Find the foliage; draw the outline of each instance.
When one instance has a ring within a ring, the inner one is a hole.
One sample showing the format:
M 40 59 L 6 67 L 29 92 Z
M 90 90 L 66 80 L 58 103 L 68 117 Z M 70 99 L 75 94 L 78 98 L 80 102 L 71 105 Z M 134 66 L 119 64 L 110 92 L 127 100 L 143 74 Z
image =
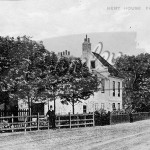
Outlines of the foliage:
M 124 106 L 125 104 L 129 107 L 132 106 L 132 109 L 135 109 L 139 111 L 142 111 L 142 109 L 147 109 L 146 108 L 146 107 L 150 105 L 149 97 L 150 95 L 150 77 L 149 79 L 150 71 L 150 54 L 143 54 L 142 52 L 142 54 L 135 56 L 130 56 L 124 55 L 118 59 L 117 60 L 115 64 L 115 66 L 120 73 L 124 76 L 123 97 Z M 141 108 L 143 107 L 143 106 L 144 105 L 145 108 Z
M 124 114 L 128 112 L 123 109 L 120 110 L 115 110 L 111 111 L 111 114 L 117 114 L 115 115 L 120 114 Z
M 74 58 L 76 59 L 72 59 L 67 63 L 69 63 L 69 67 L 67 73 L 64 77 L 65 82 L 61 88 L 61 91 L 59 95 L 60 98 L 62 103 L 64 104 L 68 104 L 69 102 L 72 106 L 73 110 L 73 115 L 74 113 L 74 107 L 76 103 L 82 102 L 82 100 L 86 100 L 87 99 L 92 95 L 93 95 L 95 94 L 93 93 L 98 91 L 99 80 L 98 82 L 97 76 L 90 73 L 86 64 L 82 64 L 81 60 L 78 58 Z
M 99 126 L 98 125 L 104 126 L 102 125 L 109 125 L 110 123 L 110 112 L 106 112 L 106 110 L 102 109 L 95 111 L 94 116 L 95 121 L 95 125 Z
M 54 100 L 58 97 L 60 97 L 62 103 L 70 103 L 74 105 L 76 103 L 81 102 L 81 100 L 86 100 L 98 90 L 99 81 L 98 81 L 96 76 L 90 73 L 86 64 L 82 64 L 81 60 L 78 58 L 68 58 L 62 57 L 58 59 L 56 54 L 54 52 L 50 52 L 45 49 L 42 43 L 34 41 L 30 39 L 32 38 L 25 36 L 15 39 L 10 37 L 0 37 L 0 49 L 1 53 L 0 58 L 0 94 L 3 95 L 5 94 L 4 99 L 0 99 L 0 103 L 12 103 L 12 105 L 18 103 L 18 100 L 22 99 L 28 102 L 29 109 L 31 106 L 32 102 L 39 101 L 45 102 L 47 99 Z
M 43 72 L 44 55 L 46 51 L 43 45 L 34 41 L 30 40 L 30 38 L 25 36 L 23 37 L 18 37 L 17 39 L 6 37 L 8 38 L 1 38 L 1 48 L 0 50 L 3 52 L 0 58 L 1 58 L 1 67 L 3 71 L 2 71 L 0 76 L 1 78 L 1 92 L 7 92 L 9 95 L 9 99 L 10 103 L 13 100 L 18 101 L 19 98 L 24 99 L 22 98 L 27 99 L 28 96 L 28 102 L 31 97 L 35 97 L 36 90 L 38 89 L 39 82 L 41 81 Z M 5 57 L 5 62 L 4 64 L 3 57 L 4 55 Z M 0 102 L 3 103 L 3 101 Z M 7 56 L 6 54 L 7 51 Z

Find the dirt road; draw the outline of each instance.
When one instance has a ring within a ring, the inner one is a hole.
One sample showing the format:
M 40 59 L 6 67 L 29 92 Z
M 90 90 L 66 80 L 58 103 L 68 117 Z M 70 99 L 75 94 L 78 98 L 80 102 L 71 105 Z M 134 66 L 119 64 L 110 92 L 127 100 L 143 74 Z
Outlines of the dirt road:
M 144 120 L 146 121 L 141 121 L 133 123 L 120 124 L 116 125 L 108 126 L 102 126 L 83 128 L 69 129 L 51 130 L 39 131 L 23 133 L 7 134 L 0 134 L 0 150 L 121 150 L 150 150 L 150 120 Z

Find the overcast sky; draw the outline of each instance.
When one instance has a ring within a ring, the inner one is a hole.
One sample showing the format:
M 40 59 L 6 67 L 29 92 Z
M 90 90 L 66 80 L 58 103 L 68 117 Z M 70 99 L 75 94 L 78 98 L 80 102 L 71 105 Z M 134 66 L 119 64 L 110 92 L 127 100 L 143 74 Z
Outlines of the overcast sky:
M 7 35 L 11 36 L 15 36 L 26 35 L 31 36 L 36 39 L 41 40 L 47 38 L 67 35 L 74 34 L 86 33 L 97 32 L 111 32 L 122 31 L 124 32 L 129 31 L 133 31 L 137 32 L 137 41 L 140 47 L 145 48 L 146 52 L 150 52 L 150 0 L 88 0 L 0 0 L 0 35 L 5 36 Z M 125 10 L 124 7 L 141 7 L 140 10 Z M 108 10 L 107 7 L 120 7 L 120 10 Z M 149 10 L 146 10 L 146 7 L 149 7 Z

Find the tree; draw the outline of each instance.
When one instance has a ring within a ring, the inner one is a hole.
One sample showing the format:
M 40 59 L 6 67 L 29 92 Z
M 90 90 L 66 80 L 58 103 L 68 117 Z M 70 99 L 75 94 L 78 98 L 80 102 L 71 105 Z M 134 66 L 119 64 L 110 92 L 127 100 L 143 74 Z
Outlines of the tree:
M 30 37 L 22 36 L 24 37 L 18 37 L 17 39 L 6 37 L 8 38 L 2 38 L 1 42 L 1 46 L 2 45 L 0 50 L 3 52 L 0 58 L 1 58 L 1 67 L 3 70 L 1 73 L 1 91 L 6 91 L 9 95 L 9 102 L 13 100 L 12 104 L 14 104 L 14 100 L 18 102 L 19 99 L 28 99 L 28 104 L 30 109 L 31 107 L 32 98 L 35 98 L 39 84 L 41 81 L 43 77 L 44 63 L 45 53 L 48 53 L 47 52 L 42 44 L 31 40 Z
M 77 58 L 75 59 L 70 61 L 69 69 L 67 73 L 64 77 L 63 80 L 66 82 L 62 85 L 61 90 L 61 91 L 59 94 L 60 99 L 63 104 L 69 104 L 69 102 L 72 106 L 73 113 L 74 115 L 74 108 L 76 103 L 82 102 L 82 100 L 86 100 L 92 95 L 94 95 L 94 92 L 98 91 L 98 86 L 100 82 L 98 80 L 96 75 L 90 73 L 88 68 L 85 63 L 83 65 L 79 58 Z
M 63 57 L 63 58 L 58 59 L 55 53 L 53 52 L 48 52 L 45 58 L 45 68 L 46 66 L 45 73 L 45 78 L 44 76 L 42 86 L 43 87 L 39 88 L 38 93 L 45 97 L 43 100 L 45 99 L 45 100 L 49 99 L 54 101 L 54 112 L 55 110 L 55 101 L 56 99 L 59 95 L 61 84 L 62 86 L 65 82 L 64 78 L 63 78 L 66 74 L 69 68 L 69 63 L 67 59 Z
M 17 86 L 17 90 L 15 94 L 14 92 L 14 96 L 20 99 L 23 99 L 27 100 L 30 112 L 30 116 L 31 115 L 31 111 L 32 103 L 33 102 L 38 100 L 38 95 L 37 93 L 39 88 L 40 88 L 42 80 L 43 79 L 45 75 L 44 72 L 46 68 L 45 67 L 45 55 L 47 52 L 42 44 L 34 41 L 30 40 L 30 38 L 24 37 L 20 40 L 22 45 L 21 45 L 23 50 L 24 48 L 24 55 L 22 55 L 22 57 L 19 62 L 20 63 L 16 65 L 15 71 L 17 71 L 16 74 L 19 77 L 14 77 L 16 78 L 12 81 L 16 81 Z M 21 47 L 20 47 L 18 52 L 16 53 L 20 52 Z M 16 59 L 15 60 L 16 62 Z
M 139 108 L 143 107 L 143 105 L 148 106 L 150 103 L 149 99 L 150 93 L 150 76 L 149 78 L 150 70 L 150 54 L 146 54 L 148 53 L 144 54 L 141 54 L 137 56 L 129 56 L 125 55 L 121 57 L 118 59 L 117 60 L 115 64 L 116 69 L 124 76 L 124 80 L 123 85 L 124 83 L 123 94 L 123 101 L 125 105 L 126 103 L 129 107 L 132 106 L 132 109 L 135 109 L 139 111 Z

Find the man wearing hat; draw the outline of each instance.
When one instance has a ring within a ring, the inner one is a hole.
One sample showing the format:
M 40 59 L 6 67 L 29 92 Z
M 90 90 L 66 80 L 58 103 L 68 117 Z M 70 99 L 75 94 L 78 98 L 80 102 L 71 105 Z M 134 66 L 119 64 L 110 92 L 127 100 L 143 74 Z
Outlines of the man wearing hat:
M 53 128 L 51 129 L 55 129 L 56 128 L 55 123 L 55 113 L 52 107 L 52 105 L 50 105 L 50 109 L 48 111 L 46 115 L 47 116 L 49 117 L 49 125 Z

